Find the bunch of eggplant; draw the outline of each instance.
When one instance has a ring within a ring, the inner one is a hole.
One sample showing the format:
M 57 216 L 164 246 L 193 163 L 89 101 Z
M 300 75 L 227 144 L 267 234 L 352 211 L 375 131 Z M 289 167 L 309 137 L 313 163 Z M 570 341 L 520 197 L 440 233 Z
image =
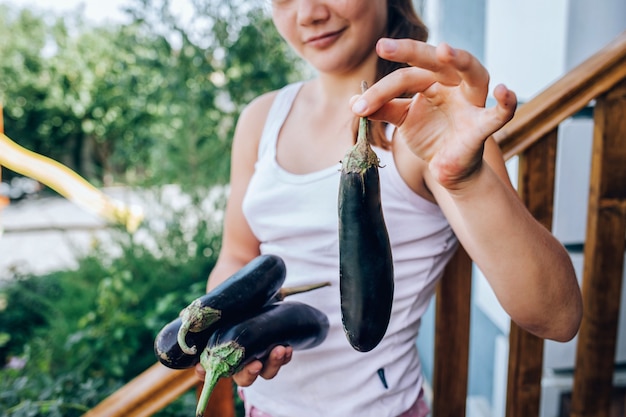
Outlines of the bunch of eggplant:
M 394 291 L 394 275 L 391 248 L 382 210 L 379 174 L 379 159 L 370 144 L 370 128 L 368 118 L 361 117 L 359 123 L 356 143 L 347 153 L 342 161 L 338 203 L 341 311 L 344 330 L 350 344 L 357 351 L 366 352 L 371 350 L 379 344 L 386 332 L 390 318 Z M 363 92 L 368 88 L 365 81 L 362 85 Z
M 216 330 L 210 338 L 205 349 L 201 354 L 200 363 L 206 372 L 204 385 L 198 401 L 196 412 L 196 417 L 202 417 L 212 391 L 220 378 L 232 376 L 250 362 L 258 359 L 262 360 L 267 357 L 273 348 L 279 345 L 290 346 L 295 350 L 301 350 L 310 349 L 319 345 L 326 339 L 329 328 L 329 322 L 327 316 L 319 310 L 307 304 L 293 301 L 283 301 L 265 305 L 258 313 L 230 326 L 225 326 Z
M 327 282 L 299 287 L 282 287 L 286 276 L 285 264 L 279 256 L 265 254 L 258 256 L 214 289 L 190 303 L 177 318 L 164 326 L 155 338 L 154 345 L 155 355 L 162 364 L 173 369 L 186 369 L 201 363 L 206 371 L 206 381 L 198 404 L 197 415 L 202 415 L 210 394 L 219 378 L 230 376 L 254 359 L 262 359 L 277 345 L 289 345 L 296 349 L 306 349 L 319 345 L 327 336 L 329 324 L 325 314 L 307 304 L 284 300 L 287 296 L 331 285 Z

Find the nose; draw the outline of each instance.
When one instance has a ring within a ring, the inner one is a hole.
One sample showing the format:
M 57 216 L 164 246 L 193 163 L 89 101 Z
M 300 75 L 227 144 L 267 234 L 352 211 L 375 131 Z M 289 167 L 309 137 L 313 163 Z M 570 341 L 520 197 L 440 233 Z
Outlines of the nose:
M 298 0 L 298 24 L 305 26 L 322 22 L 328 19 L 330 15 L 330 13 L 325 0 Z

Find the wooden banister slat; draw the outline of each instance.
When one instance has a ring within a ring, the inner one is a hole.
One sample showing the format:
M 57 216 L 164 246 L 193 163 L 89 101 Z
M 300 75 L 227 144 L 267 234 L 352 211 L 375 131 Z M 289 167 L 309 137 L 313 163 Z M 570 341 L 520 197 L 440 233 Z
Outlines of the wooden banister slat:
M 235 417 L 236 412 L 233 391 L 234 387 L 232 378 L 221 378 L 217 383 L 213 390 L 205 411 L 202 417 Z M 196 396 L 199 398 L 204 384 L 200 383 L 197 388 Z
M 526 417 L 539 415 L 543 364 L 543 340 L 527 332 L 512 322 L 510 327 L 509 340 L 509 356 L 506 413 L 506 417 Z M 520 197 L 533 216 L 544 226 L 550 230 L 552 226 L 556 165 L 557 129 L 553 129 L 541 140 L 535 143 L 520 155 L 518 189 Z
M 157 363 L 137 377 L 86 413 L 83 417 L 149 417 L 166 406 L 199 383 L 194 369 L 182 370 L 173 370 Z
M 592 100 L 609 89 L 620 80 L 626 77 L 626 30 L 612 42 L 543 91 L 527 103 L 520 106 L 512 120 L 499 131 L 495 133 L 494 137 L 501 147 L 506 159 L 518 154 L 545 135 L 554 129 L 564 120 L 582 109 Z
M 466 412 L 466 401 L 468 381 L 469 347 L 471 289 L 472 262 L 464 248 L 460 245 L 454 256 L 448 264 L 442 278 L 437 287 L 435 310 L 435 341 L 433 381 L 433 417 L 464 417 Z
M 576 366 L 572 403 L 572 417 L 609 417 L 619 316 L 624 261 L 626 222 L 626 78 L 619 85 L 606 95 L 598 98 L 595 110 L 595 121 L 587 231 L 584 250 L 583 289 L 584 314 L 577 345 Z

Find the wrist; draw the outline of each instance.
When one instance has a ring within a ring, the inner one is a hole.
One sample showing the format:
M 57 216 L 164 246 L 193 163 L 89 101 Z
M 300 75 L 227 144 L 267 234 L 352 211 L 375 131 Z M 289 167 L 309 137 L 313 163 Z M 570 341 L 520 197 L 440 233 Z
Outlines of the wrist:
M 474 188 L 478 185 L 485 173 L 486 164 L 482 158 L 464 170 L 454 170 L 454 174 L 444 168 L 440 167 L 435 168 L 431 167 L 431 171 L 435 180 L 447 191 L 452 195 L 464 196 L 468 193 L 473 193 Z

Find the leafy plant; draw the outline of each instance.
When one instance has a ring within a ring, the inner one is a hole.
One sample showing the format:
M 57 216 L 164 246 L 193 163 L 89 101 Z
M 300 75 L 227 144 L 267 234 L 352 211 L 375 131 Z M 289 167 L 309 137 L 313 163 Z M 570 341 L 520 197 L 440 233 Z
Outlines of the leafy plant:
M 79 259 L 78 268 L 37 276 L 15 269 L 0 284 L 0 365 L 0 410 L 3 416 L 79 416 L 154 362 L 151 343 L 158 330 L 204 290 L 206 278 L 215 263 L 220 243 L 219 213 L 223 207 L 212 203 L 207 206 L 207 188 L 222 194 L 229 172 L 231 139 L 239 112 L 254 97 L 287 84 L 305 73 L 274 29 L 263 2 L 207 0 L 191 2 L 195 10 L 191 22 L 183 22 L 171 12 L 175 4 L 169 0 L 133 0 L 127 10 L 133 21 L 127 25 L 92 27 L 79 16 L 56 16 L 0 4 L 0 96 L 7 135 L 23 146 L 64 163 L 96 185 L 121 183 L 148 186 L 178 183 L 189 198 L 182 207 L 165 207 L 161 199 L 150 208 L 160 208 L 134 236 L 117 229 L 110 240 L 97 242 Z M 195 407 L 195 393 L 189 393 L 158 415 L 167 417 L 188 414 L 190 402 Z M 4 180 L 18 174 L 3 170 Z
M 121 229 L 114 230 L 110 241 L 100 240 L 80 261 L 77 269 L 51 273 L 44 276 L 17 275 L 3 281 L 1 285 L 0 333 L 6 336 L 0 351 L 5 367 L 0 370 L 0 409 L 8 416 L 79 416 L 155 362 L 152 344 L 159 329 L 179 313 L 182 308 L 205 291 L 206 279 L 216 260 L 221 240 L 221 233 L 215 216 L 224 204 L 219 199 L 211 210 L 203 199 L 203 204 L 186 205 L 179 209 L 165 208 L 159 217 L 148 221 L 136 235 L 130 235 Z M 195 396 L 191 392 L 162 413 L 173 416 L 192 402 L 195 408 Z
M 124 25 L 92 27 L 79 16 L 63 17 L 47 16 L 40 12 L 0 5 L 0 100 L 4 104 L 6 134 L 23 146 L 64 163 L 95 184 L 129 183 L 147 185 L 175 183 L 189 189 L 201 185 L 226 184 L 230 165 L 230 144 L 238 114 L 251 99 L 262 93 L 279 88 L 301 76 L 303 69 L 276 32 L 262 2 L 224 2 L 220 0 L 193 1 L 194 12 L 190 21 L 184 22 L 172 12 L 176 7 L 170 0 L 136 0 L 127 7 L 133 22 Z M 9 178 L 15 174 L 8 171 L 3 178 Z

